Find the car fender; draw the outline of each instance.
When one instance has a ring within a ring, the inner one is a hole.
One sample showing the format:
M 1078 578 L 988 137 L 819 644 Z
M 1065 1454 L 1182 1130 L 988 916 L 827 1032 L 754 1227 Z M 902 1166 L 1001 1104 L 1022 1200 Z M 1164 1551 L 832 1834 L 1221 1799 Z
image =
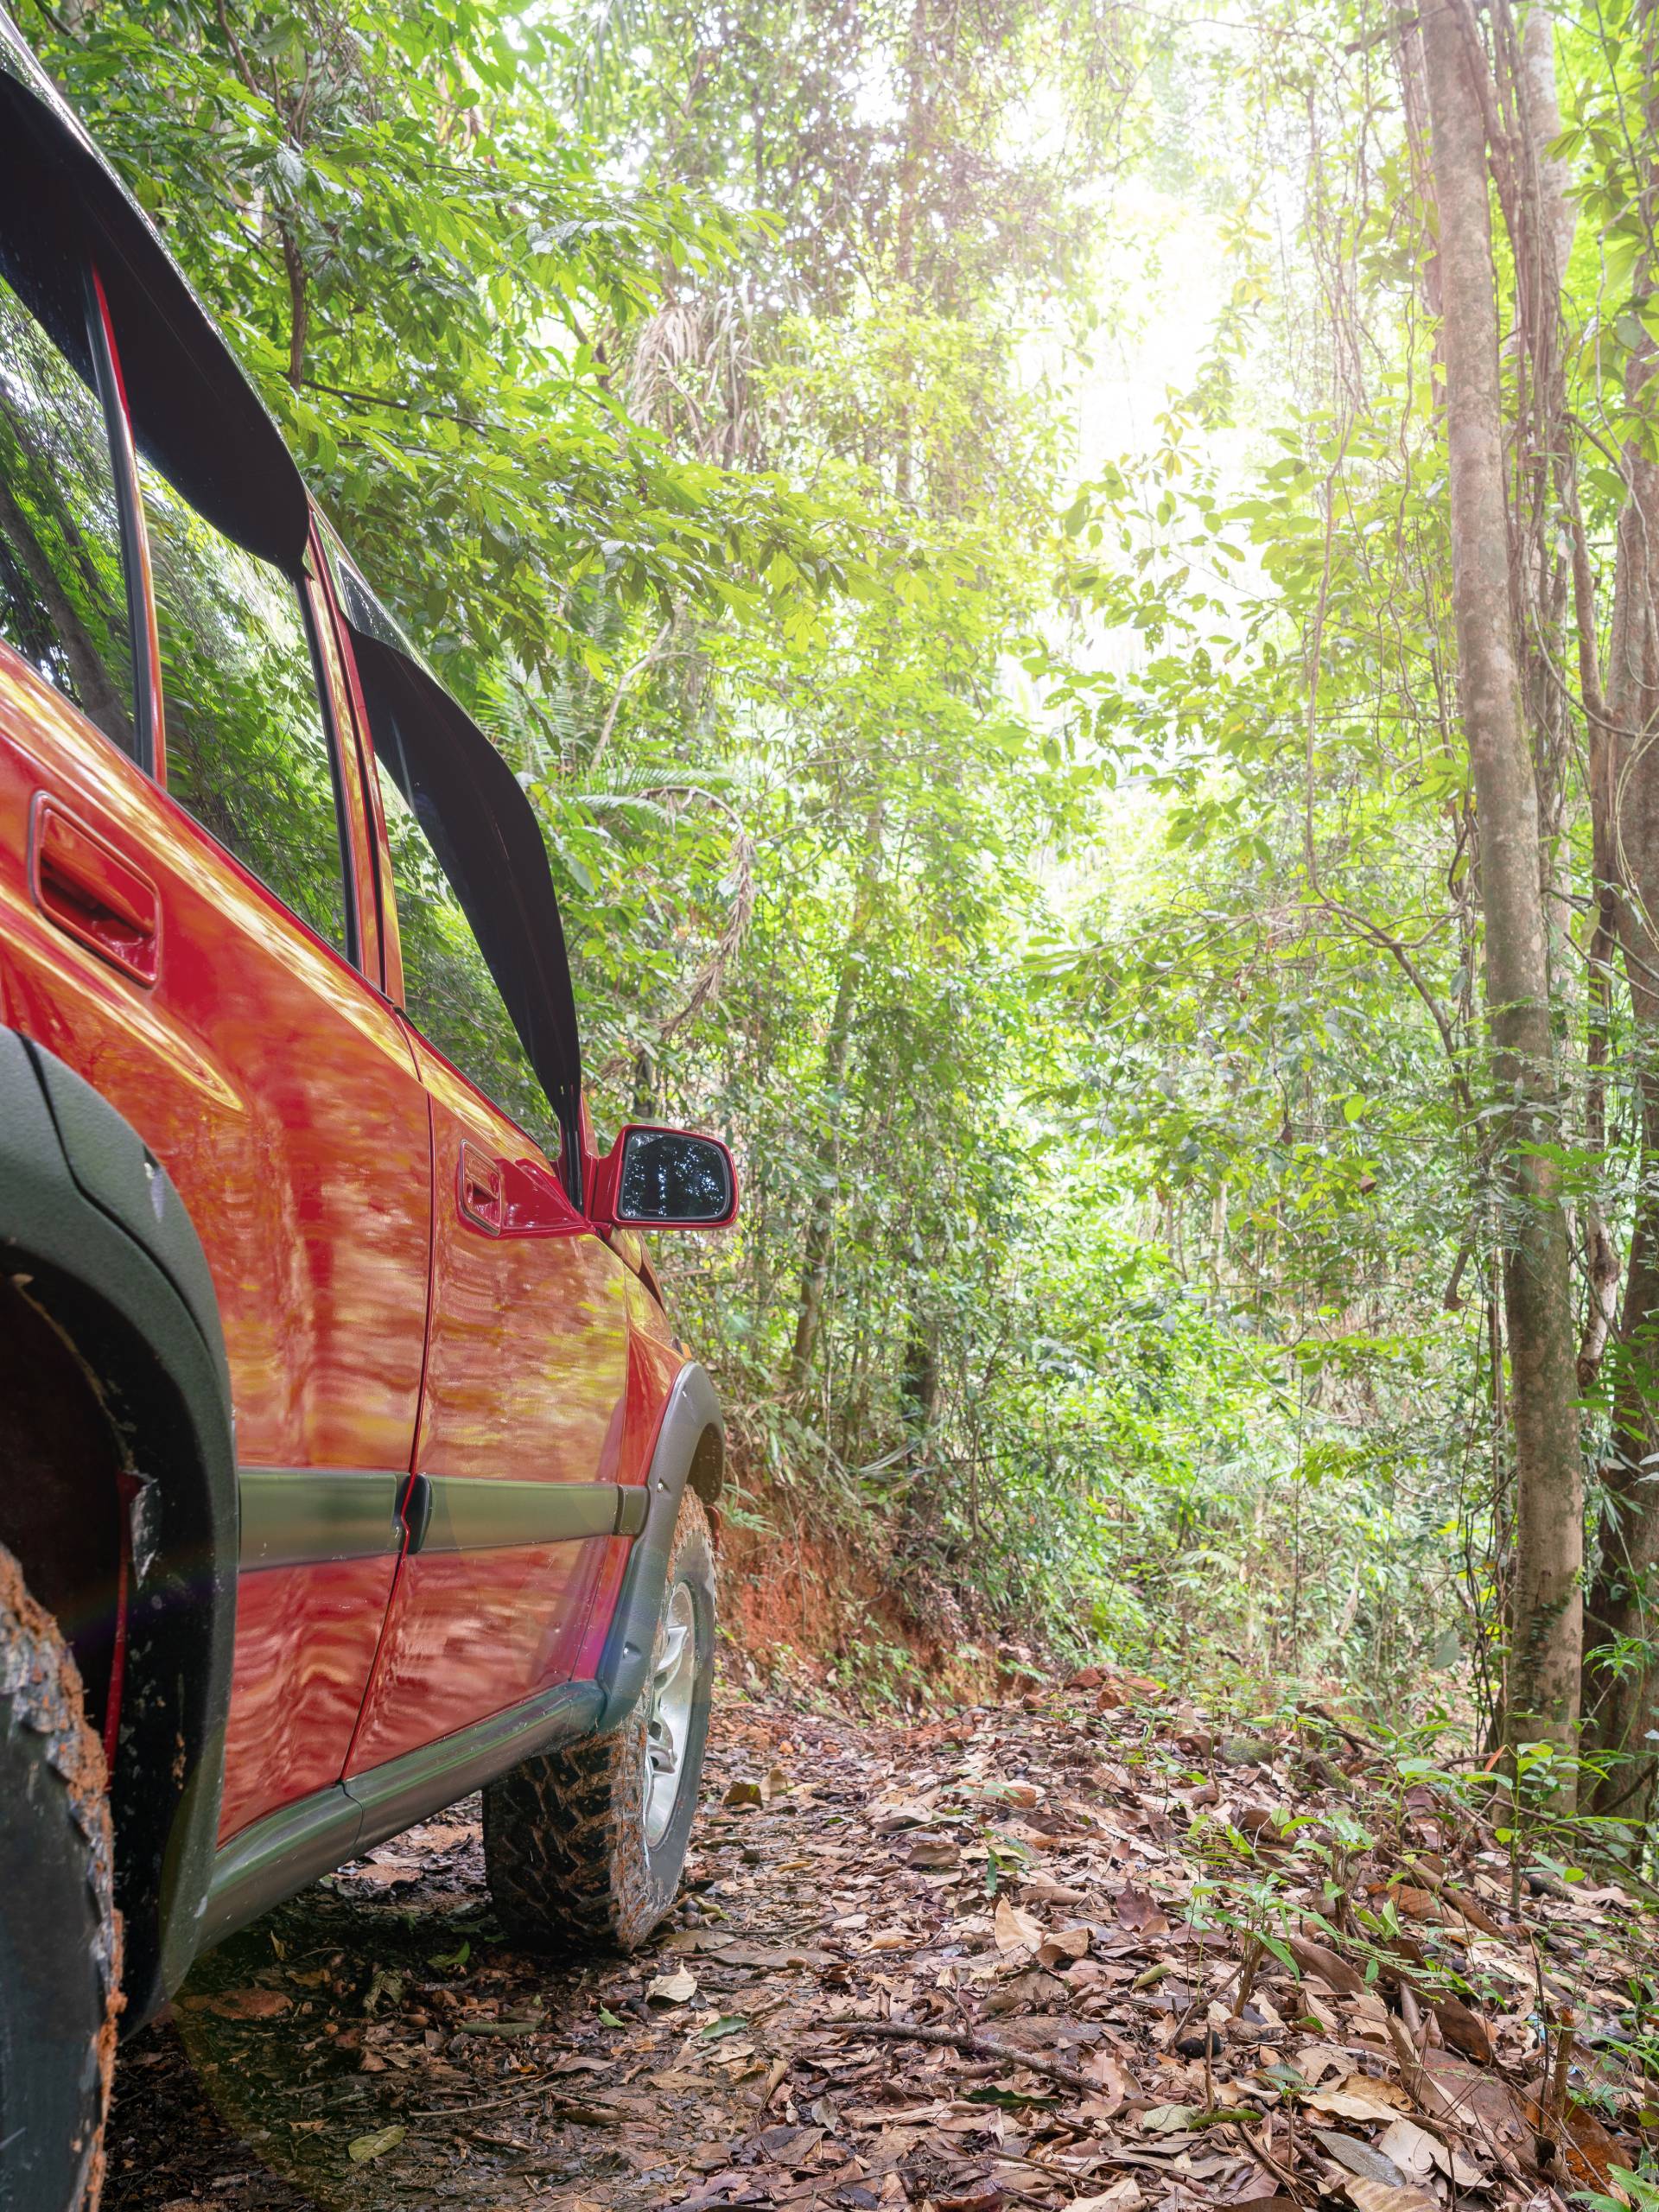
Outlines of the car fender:
M 127 1658 L 114 1782 L 118 1899 L 125 1922 L 125 2032 L 151 2016 L 182 1979 L 196 1951 L 219 1817 L 225 1726 L 230 1695 L 239 1528 L 230 1378 L 212 1276 L 195 1229 L 175 1186 L 133 1128 L 65 1062 L 13 1029 L 0 1027 L 0 1267 L 72 1347 L 111 1424 L 117 1451 L 130 1478 Z
M 604 1696 L 594 1732 L 607 1733 L 625 1723 L 644 1689 L 660 1611 L 680 1503 L 688 1482 L 706 1503 L 714 1503 L 723 1481 L 724 1436 L 718 1396 L 704 1367 L 690 1362 L 679 1370 L 666 1401 L 646 1478 L 647 1503 L 645 1526 L 633 1543 L 596 1677 Z

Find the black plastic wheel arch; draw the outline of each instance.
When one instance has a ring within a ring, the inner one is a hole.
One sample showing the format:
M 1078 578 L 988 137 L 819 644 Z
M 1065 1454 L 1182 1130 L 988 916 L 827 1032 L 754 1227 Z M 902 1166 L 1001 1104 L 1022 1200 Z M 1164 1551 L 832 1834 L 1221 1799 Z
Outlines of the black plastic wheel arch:
M 118 1897 L 126 1921 L 125 2034 L 152 2015 L 183 1977 L 197 1948 L 216 1842 L 233 1648 L 238 1527 L 230 1382 L 211 1274 L 179 1193 L 131 1127 L 64 1062 L 13 1030 L 0 1027 L 0 1268 L 66 1335 L 97 1388 L 124 1457 L 144 1485 L 135 1513 L 127 1662 L 115 1781 Z
M 715 1501 L 723 1475 L 723 1429 L 718 1398 L 706 1370 L 692 1362 L 683 1368 L 676 1379 L 660 1425 L 647 1480 L 648 1502 L 645 1528 L 633 1544 L 597 1676 L 604 1697 L 594 1733 L 607 1733 L 626 1721 L 643 1690 L 659 1617 L 680 1501 L 689 1480 L 708 1504 Z

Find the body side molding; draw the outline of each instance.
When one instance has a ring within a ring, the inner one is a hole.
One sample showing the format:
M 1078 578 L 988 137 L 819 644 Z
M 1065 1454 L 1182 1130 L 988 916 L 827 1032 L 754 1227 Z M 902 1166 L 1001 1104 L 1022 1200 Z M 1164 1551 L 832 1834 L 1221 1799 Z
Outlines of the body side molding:
M 239 1561 L 242 1573 L 281 1567 L 318 1565 L 378 1555 L 397 1549 L 403 1538 L 397 1511 L 397 1494 L 403 1478 L 397 1471 L 310 1470 L 245 1467 L 238 1470 L 241 1521 Z
M 346 1777 L 345 1788 L 363 1809 L 363 1824 L 356 1846 L 361 1851 L 458 1800 L 531 1755 L 593 1733 L 603 1698 L 597 1683 L 565 1683 L 381 1765 Z
M 336 1783 L 258 1819 L 232 1839 L 216 1855 L 201 1936 L 201 1948 L 208 1948 L 355 1855 L 363 1808 Z
M 242 1571 L 245 1575 L 266 1567 L 320 1567 L 338 1560 L 376 1558 L 403 1545 L 405 1512 L 409 1511 L 410 1551 L 428 1554 L 502 1551 L 518 1545 L 581 1543 L 594 1536 L 637 1535 L 645 1522 L 645 1492 L 641 1484 L 507 1482 L 469 1475 L 405 1475 L 392 1468 L 323 1467 L 242 1467 L 236 1477 L 242 1503 Z
M 215 1860 L 202 1938 L 203 1948 L 217 1943 L 350 1859 L 447 1806 L 531 1754 L 590 1733 L 601 1699 L 596 1684 L 566 1684 L 386 1764 L 319 1790 L 254 1822 L 219 1849 Z
M 432 1507 L 422 1548 L 424 1553 L 467 1553 L 612 1535 L 621 1529 L 628 1489 L 617 1484 L 481 1478 L 429 1474 Z

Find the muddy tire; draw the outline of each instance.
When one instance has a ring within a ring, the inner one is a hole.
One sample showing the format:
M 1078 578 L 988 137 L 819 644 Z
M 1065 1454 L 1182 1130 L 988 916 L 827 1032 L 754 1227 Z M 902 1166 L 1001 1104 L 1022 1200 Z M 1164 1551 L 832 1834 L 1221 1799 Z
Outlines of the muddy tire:
M 113 2064 L 119 1984 L 119 1924 L 112 1897 L 112 1844 L 103 1750 L 85 1719 L 80 1681 L 68 1648 L 52 1618 L 29 1595 L 16 1560 L 0 1547 L 0 2212 L 94 2212 L 103 2181 L 105 2128 Z
M 688 1490 L 680 1505 L 646 1688 L 626 1724 L 607 1737 L 531 1758 L 485 1789 L 483 1832 L 486 1869 L 497 1914 L 512 1938 L 530 1948 L 567 1955 L 632 1950 L 657 1927 L 675 1904 L 696 1806 L 711 1701 L 716 1576 L 709 1526 L 702 1502 Z

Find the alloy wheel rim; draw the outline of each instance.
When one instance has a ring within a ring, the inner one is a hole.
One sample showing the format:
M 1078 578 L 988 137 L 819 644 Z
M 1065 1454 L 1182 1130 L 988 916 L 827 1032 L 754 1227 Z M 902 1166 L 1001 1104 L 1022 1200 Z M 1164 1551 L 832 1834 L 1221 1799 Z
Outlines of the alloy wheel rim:
M 646 1844 L 653 1848 L 662 1840 L 672 1820 L 683 1776 L 695 1694 L 696 1668 L 696 1616 L 691 1590 L 685 1582 L 675 1584 L 664 1618 L 654 1655 L 646 1725 L 646 1795 L 645 1824 Z

